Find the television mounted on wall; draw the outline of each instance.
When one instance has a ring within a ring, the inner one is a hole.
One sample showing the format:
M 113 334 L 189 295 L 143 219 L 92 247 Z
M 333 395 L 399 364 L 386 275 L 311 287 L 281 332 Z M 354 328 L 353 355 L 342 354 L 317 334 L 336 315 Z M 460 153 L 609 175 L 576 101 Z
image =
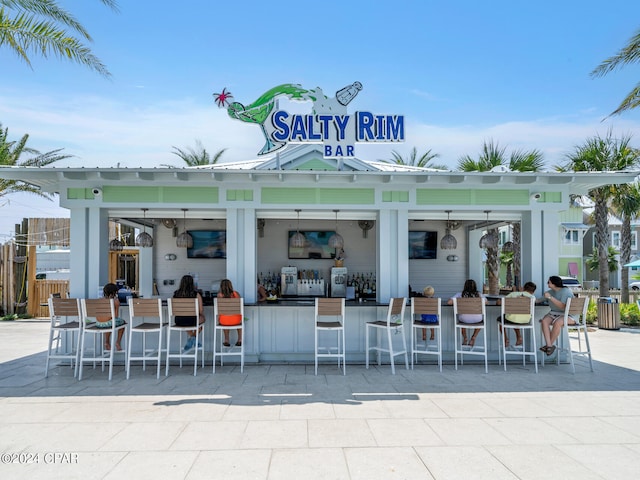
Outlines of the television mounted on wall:
M 187 248 L 187 258 L 203 258 L 226 259 L 226 230 L 189 230 L 188 232 L 191 236 L 193 240 L 193 245 L 191 248 Z
M 290 230 L 287 237 L 288 255 L 288 259 L 330 259 L 335 258 L 336 252 L 334 248 L 329 247 L 328 242 L 330 237 L 335 234 L 335 231 L 320 231 L 300 230 L 300 233 L 304 235 L 306 240 L 303 247 L 292 247 L 290 244 L 291 237 L 296 234 L 297 230 Z
M 409 259 L 437 259 L 437 232 L 433 231 L 409 231 Z

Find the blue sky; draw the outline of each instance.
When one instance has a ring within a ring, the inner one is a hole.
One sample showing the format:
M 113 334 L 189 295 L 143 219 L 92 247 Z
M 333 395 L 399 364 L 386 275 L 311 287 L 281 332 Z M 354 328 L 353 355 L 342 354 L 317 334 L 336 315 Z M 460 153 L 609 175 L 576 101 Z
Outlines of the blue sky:
M 357 80 L 364 87 L 349 109 L 406 116 L 406 140 L 404 144 L 356 146 L 357 157 L 373 160 L 390 158 L 392 149 L 406 155 L 415 145 L 420 153 L 430 149 L 442 155 L 436 162 L 455 168 L 460 155 L 479 153 L 483 141 L 492 139 L 510 150 L 539 148 L 550 166 L 560 162 L 572 148 L 594 134 L 632 134 L 640 147 L 640 109 L 611 119 L 604 119 L 640 79 L 637 64 L 595 80 L 588 75 L 603 59 L 617 52 L 640 27 L 640 3 L 627 0 L 550 2 L 401 0 L 386 2 L 331 0 L 308 4 L 297 1 L 251 1 L 219 2 L 192 0 L 180 4 L 147 0 L 121 1 L 119 14 L 111 11 L 96 0 L 59 0 L 93 35 L 92 49 L 114 75 L 108 80 L 84 67 L 53 58 L 45 60 L 33 56 L 33 70 L 5 48 L 0 49 L 0 122 L 14 140 L 28 132 L 29 145 L 44 152 L 63 147 L 65 153 L 76 155 L 59 166 L 96 166 L 151 167 L 163 164 L 180 165 L 180 159 L 171 153 L 172 147 L 192 148 L 198 138 L 211 153 L 227 147 L 222 161 L 253 160 L 264 142 L 257 127 L 233 120 L 214 104 L 212 94 L 226 88 L 242 103 L 251 103 L 267 90 L 282 83 L 298 83 L 307 88 L 320 87 L 329 94 Z M 0 210 L 0 242 L 23 216 L 67 216 L 66 211 L 25 196 L 13 196 Z

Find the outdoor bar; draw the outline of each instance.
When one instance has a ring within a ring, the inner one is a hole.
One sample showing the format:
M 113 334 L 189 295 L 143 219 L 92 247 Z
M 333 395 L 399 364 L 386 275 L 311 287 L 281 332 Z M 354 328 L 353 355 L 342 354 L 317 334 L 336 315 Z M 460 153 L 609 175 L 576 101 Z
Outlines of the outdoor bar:
M 598 185 L 631 181 L 634 173 L 610 172 L 595 175 L 584 173 L 448 172 L 352 159 L 339 161 L 324 158 L 316 145 L 293 147 L 275 159 L 183 169 L 77 168 L 1 169 L 5 178 L 18 178 L 60 194 L 60 205 L 70 209 L 72 247 L 70 297 L 97 298 L 103 284 L 121 279 L 136 296 L 170 298 L 182 276 L 191 273 L 210 306 L 222 279 L 229 278 L 245 300 L 247 322 L 244 342 L 248 362 L 309 362 L 313 357 L 313 301 L 315 297 L 346 297 L 346 348 L 348 362 L 364 361 L 364 324 L 381 318 L 391 298 L 418 295 L 427 284 L 434 287 L 436 296 L 443 299 L 443 357 L 451 359 L 453 348 L 452 308 L 445 305 L 469 277 L 487 291 L 486 250 L 478 246 L 482 236 L 493 229 L 501 233 L 503 244 L 514 227 L 519 229 L 519 270 L 515 279 L 515 288 L 530 280 L 536 282 L 540 296 L 548 276 L 557 274 L 558 243 L 546 240 L 560 230 L 559 213 L 567 207 L 569 194 L 584 193 Z M 149 233 L 153 239 L 152 247 L 135 246 L 129 238 L 120 252 L 109 247 L 119 234 L 113 223 Z M 489 359 L 497 358 L 497 307 L 487 306 Z M 277 301 L 257 303 L 257 282 L 266 283 Z M 186 231 L 196 240 L 195 248 L 178 247 L 177 238 Z M 442 238 L 451 234 L 456 240 L 455 248 L 443 248 Z M 341 247 L 329 246 L 329 239 L 337 233 L 342 239 Z M 305 236 L 304 248 L 291 240 L 298 232 Z M 212 327 L 205 328 L 205 344 L 212 341 Z M 212 307 L 207 305 L 205 313 L 211 323 Z M 535 313 L 542 317 L 542 306 Z
M 442 300 L 443 349 L 446 360 L 454 349 L 452 308 L 446 304 L 470 278 L 494 301 L 503 293 L 520 289 L 526 281 L 536 282 L 540 296 L 550 275 L 557 275 L 562 255 L 557 239 L 562 233 L 561 217 L 569 208 L 569 195 L 582 195 L 602 185 L 627 183 L 635 179 L 636 172 L 511 172 L 506 166 L 485 172 L 450 171 L 369 159 L 376 143 L 405 142 L 405 117 L 359 111 L 348 115 L 347 108 L 364 87 L 355 81 L 327 97 L 320 88 L 308 89 L 289 83 L 272 88 L 252 104 L 235 102 L 227 90 L 213 97 L 242 128 L 259 126 L 265 142 L 256 160 L 191 167 L 126 168 L 121 166 L 104 168 L 0 167 L 1 178 L 25 181 L 59 197 L 60 206 L 69 209 L 71 250 L 69 296 L 77 298 L 97 298 L 106 283 L 119 283 L 123 296 L 171 298 L 183 275 L 191 275 L 206 304 L 205 350 L 211 350 L 214 299 L 224 278 L 230 280 L 243 299 L 247 321 L 243 342 L 249 362 L 309 362 L 314 352 L 314 298 L 346 298 L 345 326 L 347 362 L 363 362 L 366 323 L 381 319 L 392 299 L 417 297 L 428 284 Z M 487 306 L 488 349 L 491 359 L 496 359 L 498 306 Z M 307 102 L 312 114 L 304 115 L 280 109 L 280 102 Z M 507 251 L 512 257 L 511 268 L 501 271 L 496 257 Z M 257 302 L 258 284 L 268 291 L 267 301 Z M 365 143 L 368 154 L 355 151 Z M 408 308 L 404 321 L 410 326 Z

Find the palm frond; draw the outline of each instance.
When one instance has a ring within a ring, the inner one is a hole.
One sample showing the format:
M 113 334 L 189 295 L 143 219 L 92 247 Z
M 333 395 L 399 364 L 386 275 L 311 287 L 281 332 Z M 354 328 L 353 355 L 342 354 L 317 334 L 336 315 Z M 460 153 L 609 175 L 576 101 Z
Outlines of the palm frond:
M 601 64 L 592 71 L 590 75 L 593 77 L 601 77 L 622 66 L 640 61 L 640 29 L 617 54 L 604 60 Z

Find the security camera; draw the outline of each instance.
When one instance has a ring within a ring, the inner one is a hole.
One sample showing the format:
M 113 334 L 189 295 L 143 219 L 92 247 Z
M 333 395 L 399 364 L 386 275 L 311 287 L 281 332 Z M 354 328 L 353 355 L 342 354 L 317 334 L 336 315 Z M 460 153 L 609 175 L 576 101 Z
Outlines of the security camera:
M 533 201 L 537 201 L 541 199 L 542 195 L 541 193 L 533 193 L 530 195 L 530 199 Z
M 102 189 L 96 187 L 92 189 L 92 194 L 97 197 L 102 195 Z

